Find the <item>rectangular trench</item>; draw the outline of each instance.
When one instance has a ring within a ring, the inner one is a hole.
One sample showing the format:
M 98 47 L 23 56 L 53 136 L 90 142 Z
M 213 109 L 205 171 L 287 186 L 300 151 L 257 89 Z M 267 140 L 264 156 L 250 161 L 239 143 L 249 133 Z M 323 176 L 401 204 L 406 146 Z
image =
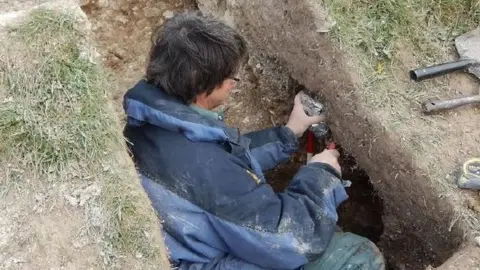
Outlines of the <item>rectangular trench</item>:
M 305 2 L 248 0 L 228 1 L 216 1 L 198 0 L 200 8 L 225 20 L 236 27 L 247 39 L 250 48 L 250 58 L 241 73 L 242 82 L 227 107 L 228 123 L 245 131 L 284 123 L 292 104 L 293 97 L 300 83 L 323 97 L 329 110 L 328 120 L 335 139 L 343 148 L 343 161 L 344 177 L 353 182 L 353 186 L 349 189 L 350 201 L 340 207 L 340 224 L 343 229 L 368 237 L 382 249 L 391 269 L 423 269 L 428 265 L 439 266 L 455 253 L 463 241 L 463 232 L 458 223 L 451 226 L 454 213 L 451 205 L 437 195 L 430 182 L 411 162 L 411 158 L 396 147 L 398 138 L 384 130 L 358 102 L 356 79 L 343 62 L 342 53 L 335 50 L 330 41 L 305 25 L 313 20 L 311 12 L 301 5 Z M 175 1 L 118 1 L 110 4 L 92 0 L 84 9 L 94 26 L 95 35 L 107 65 L 117 74 L 123 90 L 115 94 L 120 98 L 122 92 L 142 73 L 143 61 L 139 61 L 140 53 L 142 60 L 150 43 L 147 37 L 154 27 L 164 20 L 163 14 L 168 10 L 180 11 L 195 8 L 190 2 L 182 4 Z M 270 178 L 285 179 L 280 183 L 273 183 L 279 191 L 302 164 L 303 153 L 299 152 L 291 161 L 268 174 Z M 149 17 L 144 15 L 154 11 L 155 16 Z M 267 8 L 270 3 L 275 8 Z
M 292 82 L 286 78 L 291 77 L 296 81 L 323 97 L 328 109 L 328 120 L 336 141 L 342 145 L 347 157 L 355 157 L 355 166 L 361 172 L 365 172 L 363 182 L 352 188 L 350 197 L 362 206 L 350 212 L 363 212 L 370 217 L 368 221 L 349 216 L 349 204 L 342 206 L 340 222 L 347 229 L 371 238 L 382 249 L 391 269 L 424 269 L 428 266 L 438 267 L 452 256 L 461 246 L 464 233 L 459 223 L 450 223 L 454 218 L 453 204 L 440 197 L 428 178 L 412 163 L 412 158 L 400 149 L 397 142 L 400 138 L 394 134 L 386 132 L 379 122 L 375 121 L 372 112 L 365 109 L 360 101 L 356 75 L 345 65 L 342 52 L 336 50 L 328 38 L 308 26 L 315 25 L 311 9 L 305 6 L 311 1 L 284 1 L 278 2 L 266 1 L 226 1 L 227 4 L 217 5 L 210 1 L 199 1 L 201 9 L 219 16 L 236 27 L 248 40 L 250 47 L 249 77 L 255 77 L 250 88 L 252 98 L 245 94 L 240 94 L 253 110 L 252 114 L 259 116 L 259 108 L 267 108 L 275 119 L 271 121 L 280 124 L 288 112 L 284 104 L 290 104 L 296 90 L 292 90 Z M 291 163 L 287 171 L 289 178 L 296 168 Z M 247 112 L 243 110 L 231 114 L 236 115 Z M 245 125 L 242 121 L 236 121 L 236 125 Z M 258 106 L 251 105 L 258 101 Z

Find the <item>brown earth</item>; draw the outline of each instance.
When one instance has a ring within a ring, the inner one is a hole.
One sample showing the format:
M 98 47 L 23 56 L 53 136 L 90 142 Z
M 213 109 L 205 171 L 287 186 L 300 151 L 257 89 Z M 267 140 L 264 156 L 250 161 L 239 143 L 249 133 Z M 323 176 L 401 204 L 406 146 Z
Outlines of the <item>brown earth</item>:
M 156 27 L 160 26 L 169 14 L 167 12 L 179 12 L 194 8 L 193 1 L 156 1 L 152 0 L 138 1 L 114 1 L 86 0 L 82 2 L 81 8 L 87 14 L 92 27 L 93 37 L 96 43 L 105 65 L 112 71 L 113 79 L 117 84 L 111 88 L 113 99 L 120 102 L 126 89 L 134 85 L 143 75 L 145 63 L 151 43 L 151 36 Z M 121 110 L 121 105 L 116 108 Z
M 248 63 L 241 72 L 242 81 L 226 106 L 227 122 L 245 132 L 284 123 L 292 105 L 293 97 L 300 83 L 322 96 L 329 109 L 329 120 L 336 141 L 357 159 L 354 163 L 346 154 L 344 170 L 351 170 L 354 184 L 349 192 L 353 201 L 342 206 L 343 215 L 340 221 L 344 228 L 368 236 L 378 244 L 386 256 L 392 269 L 423 269 L 429 265 L 439 266 L 455 253 L 464 241 L 464 235 L 472 234 L 455 204 L 468 207 L 466 197 L 475 198 L 479 194 L 458 192 L 452 189 L 453 176 L 450 172 L 454 170 L 463 157 L 479 153 L 479 136 L 478 111 L 467 108 L 431 118 L 424 117 L 417 111 L 399 109 L 396 113 L 410 124 L 393 128 L 383 124 L 389 114 L 383 110 L 376 111 L 366 105 L 364 92 L 360 90 L 360 80 L 351 61 L 335 48 L 328 35 L 314 31 L 325 22 L 324 14 L 313 13 L 324 8 L 309 1 L 220 1 L 221 5 L 216 6 L 217 1 L 200 0 L 200 9 L 211 11 L 234 25 L 249 41 L 251 52 Z M 91 0 L 84 3 L 82 7 L 91 22 L 95 40 L 106 66 L 110 68 L 115 82 L 111 90 L 118 105 L 124 92 L 142 76 L 153 28 L 163 22 L 169 11 L 178 12 L 196 7 L 191 1 L 111 1 Z M 455 90 L 437 94 L 442 97 L 470 94 L 476 90 L 469 76 L 453 77 L 448 86 Z M 269 174 L 269 179 L 282 179 L 278 185 L 284 184 L 304 161 L 301 153 L 292 158 L 291 162 Z M 463 269 L 459 262 L 473 267 L 478 265 L 473 252 L 460 251 L 440 269 Z M 405 48 L 405 65 L 408 69 L 416 65 L 416 59 Z M 425 138 L 422 131 L 443 143 L 432 142 L 432 148 L 419 143 Z M 399 84 L 410 89 L 408 78 L 398 75 Z M 433 156 L 434 164 L 424 157 Z M 429 130 L 428 124 L 434 125 L 435 129 Z
M 453 185 L 454 177 L 452 172 L 456 171 L 462 160 L 480 152 L 478 111 L 473 108 L 465 108 L 439 116 L 427 117 L 420 114 L 417 103 L 406 103 L 418 88 L 408 81 L 407 70 L 413 66 L 405 67 L 404 75 L 397 71 L 397 76 L 399 101 L 406 102 L 395 104 L 390 108 L 382 108 L 381 103 L 374 107 L 369 99 L 374 95 L 361 89 L 361 79 L 355 68 L 354 60 L 343 56 L 344 52 L 337 50 L 328 35 L 319 33 L 320 26 L 328 23 L 317 11 L 325 9 L 316 1 L 257 1 L 253 0 L 217 1 L 200 0 L 199 9 L 211 12 L 233 24 L 247 39 L 251 47 L 251 56 L 264 60 L 275 60 L 274 68 L 284 70 L 296 80 L 310 89 L 322 94 L 329 109 L 329 121 L 336 140 L 342 143 L 343 147 L 356 158 L 359 164 L 370 176 L 373 184 L 384 202 L 384 231 L 379 245 L 394 268 L 421 269 L 430 264 L 438 267 L 453 254 L 464 240 L 464 234 L 471 234 L 478 225 L 478 214 L 467 209 L 466 198 L 479 195 L 471 192 L 460 192 Z M 466 87 L 459 91 L 461 84 L 453 81 L 448 83 L 435 81 L 423 85 L 435 90 L 428 97 L 447 97 L 470 94 L 474 87 L 472 83 L 461 79 Z M 269 80 L 284 78 L 285 74 L 276 73 Z M 404 57 L 410 66 L 414 64 L 411 57 Z M 258 103 L 257 110 L 266 106 Z M 398 98 L 393 96 L 384 98 Z
M 480 268 L 480 263 L 479 265 L 480 258 L 480 254 L 478 251 L 478 247 L 470 246 L 463 249 L 452 256 L 448 261 L 444 263 L 441 267 L 437 268 L 439 270 L 451 270 L 470 269 L 475 270 Z M 430 270 L 431 268 L 426 269 Z

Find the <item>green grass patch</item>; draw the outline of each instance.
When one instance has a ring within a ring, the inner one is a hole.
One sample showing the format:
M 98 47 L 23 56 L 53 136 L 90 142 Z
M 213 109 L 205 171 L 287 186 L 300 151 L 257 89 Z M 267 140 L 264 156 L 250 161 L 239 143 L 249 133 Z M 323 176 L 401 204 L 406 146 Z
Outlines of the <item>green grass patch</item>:
M 136 181 L 136 176 L 127 162 L 120 162 L 122 155 L 126 156 L 124 141 L 121 135 L 119 121 L 110 107 L 107 93 L 109 89 L 107 72 L 91 61 L 84 43 L 85 39 L 73 15 L 46 10 L 36 10 L 21 24 L 9 29 L 1 43 L 0 62 L 0 151 L 0 165 L 10 164 L 22 170 L 32 172 L 36 177 L 35 181 L 60 179 L 65 170 L 77 169 L 75 181 L 96 182 L 102 186 L 102 192 L 99 203 L 105 214 L 106 224 L 102 224 L 103 240 L 122 254 L 134 254 L 141 252 L 144 258 L 158 257 L 160 253 L 145 232 L 158 229 L 155 225 L 157 221 L 148 202 Z
M 442 190 L 451 189 L 451 184 L 444 180 L 445 176 L 450 168 L 439 166 L 446 157 L 439 155 L 440 150 L 449 148 L 448 139 L 451 135 L 449 128 L 451 124 L 441 115 L 424 116 L 421 112 L 420 102 L 457 94 L 453 93 L 449 75 L 419 83 L 410 82 L 408 73 L 411 69 L 452 60 L 457 57 L 454 42 L 455 38 L 478 27 L 480 23 L 480 1 L 474 0 L 325 0 L 331 15 L 337 23 L 330 33 L 337 46 L 345 53 L 360 77 L 359 98 L 369 112 L 388 133 L 399 137 L 399 147 L 412 154 L 412 162 L 425 169 L 434 186 Z
M 361 76 L 362 90 L 362 97 L 368 106 L 375 108 L 382 108 L 389 116 L 383 115 L 387 129 L 396 129 L 397 123 L 407 121 L 413 117 L 412 110 L 418 109 L 421 102 L 439 95 L 448 91 L 446 84 L 435 80 L 429 81 L 422 84 L 405 84 L 409 69 L 414 66 L 405 67 L 404 61 L 413 62 L 419 66 L 423 66 L 450 60 L 455 51 L 454 40 L 457 36 L 478 27 L 480 20 L 480 2 L 472 0 L 407 0 L 403 1 L 389 0 L 327 0 L 326 2 L 332 16 L 338 22 L 330 34 L 342 50 L 349 54 L 349 59 L 354 59 L 356 70 Z M 410 60 L 405 60 L 405 55 L 410 56 Z
M 6 50 L 0 60 L 0 69 L 2 73 L 2 81 L 7 91 L 3 94 L 6 98 L 0 109 L 0 135 L 3 139 L 0 143 L 1 154 L 5 157 L 18 159 L 44 171 L 60 170 L 66 163 L 73 161 L 98 160 L 103 157 L 103 152 L 107 145 L 107 138 L 115 137 L 115 131 L 110 126 L 112 120 L 104 106 L 106 101 L 105 86 L 105 73 L 83 56 L 79 44 L 82 37 L 79 31 L 74 28 L 75 21 L 72 16 L 41 10 L 33 13 L 27 22 L 9 30 L 9 37 L 17 40 L 16 44 L 24 46 L 15 52 Z
M 478 26 L 480 22 L 480 3 L 475 0 L 407 0 L 403 1 L 389 0 L 359 0 L 327 0 L 327 3 L 338 26 L 333 33 L 343 46 L 350 48 L 355 48 L 357 53 L 363 54 L 374 71 L 379 62 L 387 62 L 393 60 L 397 44 L 402 43 L 413 44 L 413 49 L 422 60 L 427 61 L 437 60 L 443 56 L 446 50 L 450 50 L 454 38 L 459 35 Z

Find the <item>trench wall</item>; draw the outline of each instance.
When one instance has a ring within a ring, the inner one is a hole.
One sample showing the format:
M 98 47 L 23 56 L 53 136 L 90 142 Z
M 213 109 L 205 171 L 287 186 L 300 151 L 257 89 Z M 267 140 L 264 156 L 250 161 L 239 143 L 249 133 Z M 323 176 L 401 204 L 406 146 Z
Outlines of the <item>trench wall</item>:
M 384 200 L 385 208 L 384 222 L 385 226 L 384 239 L 391 241 L 401 242 L 403 238 L 413 236 L 431 251 L 431 260 L 438 266 L 451 256 L 459 247 L 463 240 L 464 231 L 460 223 L 450 224 L 454 214 L 452 205 L 448 200 L 440 196 L 423 171 L 412 162 L 412 157 L 405 151 L 399 147 L 399 136 L 385 131 L 378 119 L 362 102 L 359 80 L 355 70 L 335 47 L 326 31 L 331 23 L 323 6 L 318 1 L 304 0 L 228 0 L 222 1 L 198 0 L 198 5 L 201 10 L 222 18 L 239 30 L 249 42 L 250 55 L 275 58 L 289 71 L 292 77 L 308 88 L 323 95 L 329 112 L 328 119 L 334 135 L 347 151 L 353 154 L 359 163 L 369 174 L 375 187 Z

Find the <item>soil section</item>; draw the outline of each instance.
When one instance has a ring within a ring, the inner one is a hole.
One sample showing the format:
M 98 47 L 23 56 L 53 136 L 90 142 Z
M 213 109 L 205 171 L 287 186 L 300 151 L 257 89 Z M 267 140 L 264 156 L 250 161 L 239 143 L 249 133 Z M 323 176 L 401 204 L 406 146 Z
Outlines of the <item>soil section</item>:
M 353 186 L 348 189 L 350 200 L 340 207 L 340 225 L 346 230 L 368 237 L 378 244 L 386 256 L 392 269 L 423 269 L 430 264 L 438 266 L 452 255 L 462 241 L 463 232 L 459 228 L 446 223 L 453 215 L 450 206 L 438 198 L 431 189 L 429 180 L 421 173 L 417 173 L 410 157 L 396 147 L 396 139 L 387 134 L 377 122 L 367 120 L 368 113 L 361 106 L 355 92 L 354 75 L 346 72 L 338 52 L 334 50 L 327 39 L 318 39 L 319 33 L 299 33 L 293 29 L 303 29 L 304 25 L 298 23 L 298 17 L 307 11 L 290 2 L 288 11 L 265 11 L 265 3 L 258 1 L 240 2 L 228 13 L 229 6 L 223 6 L 219 14 L 232 22 L 234 16 L 237 28 L 244 34 L 251 46 L 251 55 L 240 74 L 241 81 L 231 95 L 231 99 L 224 107 L 229 125 L 239 127 L 242 133 L 285 123 L 293 105 L 293 98 L 299 86 L 293 76 L 318 94 L 323 95 L 330 110 L 329 120 L 336 139 L 350 153 L 358 159 L 359 166 L 350 154 L 344 154 L 342 159 L 344 178 L 353 181 Z M 91 0 L 83 7 L 94 27 L 95 37 L 106 65 L 113 71 L 117 83 L 113 91 L 115 99 L 120 100 L 124 92 L 142 76 L 152 29 L 163 22 L 170 13 L 195 8 L 191 1 L 117 1 L 113 3 Z M 304 153 L 300 152 L 289 162 L 268 173 L 267 177 L 277 190 L 281 190 L 304 162 Z M 309 44 L 308 48 L 298 44 L 299 38 L 291 39 L 292 33 L 304 35 L 304 42 Z M 284 20 L 284 29 L 271 22 Z M 278 5 L 278 10 L 287 5 L 287 1 Z M 365 168 L 368 174 L 358 167 Z M 268 30 L 265 25 L 272 25 Z M 246 9 L 253 11 L 247 14 Z
M 320 11 L 326 11 L 321 2 L 305 0 L 296 1 L 250 0 L 220 1 L 198 0 L 200 9 L 211 12 L 233 24 L 249 41 L 251 54 L 262 59 L 271 58 L 278 62 L 288 74 L 311 90 L 324 96 L 329 113 L 329 123 L 335 138 L 350 153 L 355 157 L 361 167 L 365 169 L 371 177 L 371 181 L 383 199 L 384 205 L 384 228 L 383 241 L 397 240 L 410 234 L 415 236 L 405 255 L 412 257 L 411 262 L 421 261 L 421 250 L 425 250 L 431 255 L 429 260 L 416 265 L 421 269 L 428 264 L 439 266 L 453 255 L 463 241 L 466 227 L 456 216 L 458 212 L 458 190 L 445 189 L 446 184 L 444 171 L 455 166 L 450 159 L 453 155 L 440 154 L 438 150 L 444 152 L 452 146 L 439 147 L 433 139 L 438 139 L 459 131 L 453 129 L 437 125 L 435 121 L 410 112 L 398 111 L 396 115 L 406 115 L 410 121 L 416 124 L 412 126 L 403 125 L 401 119 L 393 126 L 386 126 L 380 106 L 372 107 L 366 100 L 376 89 L 362 89 L 360 75 L 355 67 L 354 59 L 345 58 L 345 52 L 338 50 L 328 33 L 321 31 L 325 21 Z M 475 149 L 479 146 L 471 143 L 477 139 L 469 136 L 464 142 Z M 439 162 L 433 165 L 430 158 L 440 159 L 448 157 L 448 162 Z M 411 86 L 404 86 L 402 94 L 408 97 Z M 431 138 L 431 147 L 422 144 L 427 137 Z M 456 153 L 469 147 L 450 149 Z M 393 257 L 404 260 L 401 255 L 392 253 Z M 438 129 L 445 133 L 437 134 Z M 397 267 L 402 267 L 400 260 Z M 419 269 L 415 266 L 408 269 Z M 282 78 L 284 74 L 275 77 Z M 444 196 L 448 190 L 448 197 Z

